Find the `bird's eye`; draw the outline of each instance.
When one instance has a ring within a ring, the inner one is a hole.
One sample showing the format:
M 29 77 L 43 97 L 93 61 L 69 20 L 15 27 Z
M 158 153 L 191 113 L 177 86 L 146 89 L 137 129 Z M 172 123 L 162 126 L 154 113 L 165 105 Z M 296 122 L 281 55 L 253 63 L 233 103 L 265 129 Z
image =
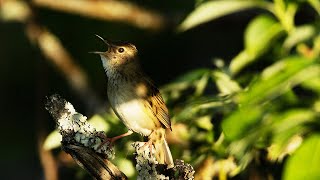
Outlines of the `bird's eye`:
M 124 52 L 124 48 L 119 48 L 118 51 L 119 53 L 123 53 Z

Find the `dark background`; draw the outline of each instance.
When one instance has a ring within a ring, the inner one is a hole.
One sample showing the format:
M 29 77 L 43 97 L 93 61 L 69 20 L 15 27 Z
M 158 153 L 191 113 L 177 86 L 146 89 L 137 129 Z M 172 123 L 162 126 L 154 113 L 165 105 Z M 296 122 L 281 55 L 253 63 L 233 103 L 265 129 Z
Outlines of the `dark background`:
M 185 1 L 182 5 L 179 0 L 171 2 L 155 1 L 137 2 L 145 7 L 158 10 L 173 20 L 172 25 L 164 30 L 155 32 L 136 28 L 130 25 L 119 22 L 108 22 L 41 8 L 35 8 L 38 22 L 45 26 L 60 39 L 64 46 L 88 75 L 90 85 L 101 101 L 106 101 L 106 80 L 99 56 L 87 53 L 96 50 L 104 50 L 103 44 L 93 34 L 98 34 L 103 37 L 114 40 L 124 40 L 136 44 L 142 65 L 146 71 L 159 86 L 169 82 L 186 71 L 202 67 L 209 67 L 214 68 L 212 60 L 218 57 L 223 59 L 227 62 L 243 48 L 243 31 L 250 19 L 259 13 L 259 10 L 251 10 L 226 16 L 215 21 L 207 23 L 186 32 L 176 33 L 176 27 L 193 8 L 195 3 L 191 0 Z M 43 174 L 38 155 L 38 142 L 41 135 L 45 136 L 54 129 L 54 123 L 44 108 L 45 97 L 54 93 L 59 93 L 75 105 L 79 112 L 86 112 L 88 117 L 94 113 L 84 106 L 84 102 L 75 95 L 63 76 L 41 53 L 39 49 L 29 41 L 25 34 L 24 24 L 16 22 L 0 22 L 0 82 L 1 135 L 2 139 L 0 151 L 0 159 L 1 179 L 43 179 Z

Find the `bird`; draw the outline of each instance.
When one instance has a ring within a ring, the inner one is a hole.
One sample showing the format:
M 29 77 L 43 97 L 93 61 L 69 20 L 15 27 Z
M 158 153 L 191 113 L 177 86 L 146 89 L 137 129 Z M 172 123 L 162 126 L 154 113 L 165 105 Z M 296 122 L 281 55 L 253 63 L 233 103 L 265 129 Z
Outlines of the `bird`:
M 153 145 L 155 157 L 159 164 L 167 165 L 167 168 L 172 168 L 174 165 L 172 155 L 166 139 L 166 129 L 172 130 L 170 117 L 165 103 L 158 89 L 153 82 L 143 71 L 140 65 L 136 46 L 130 43 L 126 42 L 111 43 L 100 36 L 95 35 L 107 45 L 107 50 L 104 52 L 92 52 L 99 55 L 108 80 L 107 85 L 107 93 L 109 102 L 113 110 L 117 116 L 129 130 L 127 133 L 111 138 L 111 142 L 135 132 L 149 138 L 146 144 L 148 144 L 151 148 Z

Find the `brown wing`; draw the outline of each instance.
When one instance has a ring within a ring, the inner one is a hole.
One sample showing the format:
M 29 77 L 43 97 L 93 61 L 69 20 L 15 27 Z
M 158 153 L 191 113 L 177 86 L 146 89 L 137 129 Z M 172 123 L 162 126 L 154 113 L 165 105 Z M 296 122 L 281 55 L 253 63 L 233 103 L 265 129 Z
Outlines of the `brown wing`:
M 171 130 L 171 123 L 169 115 L 168 110 L 159 91 L 155 85 L 149 80 L 147 80 L 148 88 L 148 95 L 149 96 L 145 97 L 147 101 L 149 104 L 149 106 L 152 110 L 152 112 L 163 125 Z

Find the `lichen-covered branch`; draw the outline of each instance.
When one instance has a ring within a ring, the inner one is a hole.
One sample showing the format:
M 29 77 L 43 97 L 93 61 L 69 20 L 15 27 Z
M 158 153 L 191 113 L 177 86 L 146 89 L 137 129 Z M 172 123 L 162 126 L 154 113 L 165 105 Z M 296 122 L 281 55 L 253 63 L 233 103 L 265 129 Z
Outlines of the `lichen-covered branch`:
M 52 95 L 47 99 L 46 108 L 56 122 L 60 133 L 62 136 L 62 149 L 71 155 L 76 162 L 82 167 L 88 171 L 91 175 L 97 179 L 127 179 L 125 175 L 114 165 L 108 160 L 114 156 L 114 152 L 112 147 L 109 142 L 100 147 L 101 143 L 103 140 L 101 136 L 104 133 L 98 131 L 87 122 L 86 117 L 79 113 L 75 111 L 75 110 L 71 103 L 68 102 L 62 98 L 58 95 Z
M 153 147 L 146 146 L 144 142 L 136 142 L 132 144 L 135 149 L 136 153 L 136 169 L 138 173 L 138 175 L 137 179 L 142 180 L 148 180 L 152 179 L 165 180 L 173 179 L 186 180 L 193 180 L 195 171 L 191 165 L 186 163 L 182 160 L 176 160 L 174 164 L 176 165 L 172 168 L 168 170 L 165 165 L 159 164 L 157 162 L 154 154 L 155 150 Z
M 59 131 L 62 136 L 62 148 L 65 152 L 69 153 L 78 164 L 80 166 L 87 170 L 95 179 L 126 179 L 127 177 L 114 165 L 108 160 L 114 157 L 114 150 L 109 142 L 101 144 L 104 140 L 104 132 L 98 131 L 87 122 L 87 117 L 84 116 L 76 111 L 71 103 L 62 98 L 58 95 L 52 95 L 47 99 L 46 108 L 56 122 Z M 176 160 L 174 168 L 169 169 L 164 165 L 160 164 L 157 162 L 154 154 L 155 150 L 144 142 L 135 142 L 133 145 L 135 149 L 136 161 L 136 169 L 138 173 L 138 179 L 143 179 L 147 180 L 152 179 L 193 179 L 194 171 L 192 166 L 180 160 Z

